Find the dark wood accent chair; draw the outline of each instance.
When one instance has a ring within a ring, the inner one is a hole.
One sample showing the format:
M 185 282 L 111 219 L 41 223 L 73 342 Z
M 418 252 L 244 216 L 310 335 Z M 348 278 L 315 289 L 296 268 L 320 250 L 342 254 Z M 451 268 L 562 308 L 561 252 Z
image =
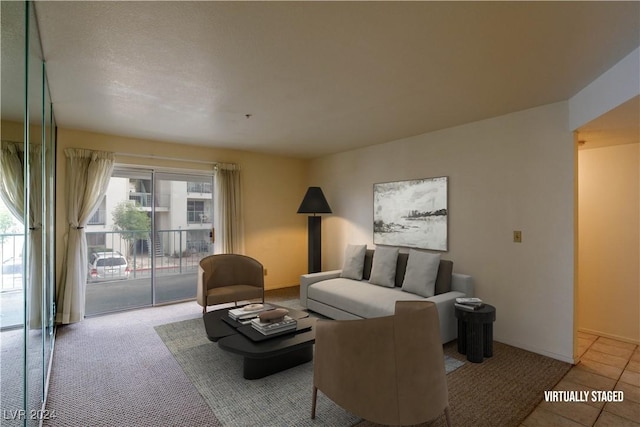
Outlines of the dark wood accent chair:
M 357 320 L 317 320 L 316 333 L 312 409 L 311 417 L 315 419 L 317 391 L 321 391 L 334 402 L 353 414 L 375 423 L 389 425 L 411 425 L 430 421 L 445 413 L 447 425 L 451 426 L 443 349 L 440 338 L 437 308 L 432 302 L 420 301 L 397 301 L 394 316 Z
M 251 257 L 235 254 L 220 254 L 209 256 L 202 259 L 199 264 L 197 291 L 197 301 L 203 308 L 205 314 L 207 306 L 231 302 L 248 300 L 260 298 L 264 303 L 264 272 L 263 265 Z

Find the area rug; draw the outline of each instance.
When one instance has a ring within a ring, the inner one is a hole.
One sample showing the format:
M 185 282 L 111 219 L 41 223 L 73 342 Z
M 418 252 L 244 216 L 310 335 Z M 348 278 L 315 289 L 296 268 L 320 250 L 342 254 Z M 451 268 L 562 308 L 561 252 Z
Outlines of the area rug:
M 345 411 L 321 393 L 318 396 L 316 421 L 310 419 L 313 368 L 313 364 L 309 363 L 257 380 L 245 380 L 242 376 L 242 357 L 220 350 L 218 345 L 208 340 L 202 319 L 193 319 L 157 326 L 155 330 L 218 419 L 224 426 L 247 426 L 251 425 L 270 426 L 311 426 L 315 425 L 332 426 L 351 426 L 361 421 L 359 418 Z M 445 364 L 448 372 L 462 366 L 464 362 L 445 356 Z

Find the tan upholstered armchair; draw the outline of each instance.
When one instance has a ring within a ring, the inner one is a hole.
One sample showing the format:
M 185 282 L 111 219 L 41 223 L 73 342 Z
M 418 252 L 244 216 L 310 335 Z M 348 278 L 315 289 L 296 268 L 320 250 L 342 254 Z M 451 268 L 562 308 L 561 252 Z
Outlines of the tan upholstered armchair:
M 220 254 L 206 257 L 201 260 L 199 264 L 197 291 L 197 301 L 202 307 L 205 314 L 207 306 L 212 305 L 260 298 L 264 303 L 264 276 L 262 263 L 248 256 L 233 254 Z
M 432 302 L 420 301 L 397 301 L 394 316 L 357 320 L 334 321 L 330 320 L 318 320 L 316 330 L 312 411 L 312 418 L 315 418 L 317 391 L 321 391 L 334 402 L 353 414 L 375 423 L 390 425 L 408 425 L 421 423 L 437 418 L 444 410 L 447 425 L 451 425 L 448 404 L 448 394 L 443 351 L 440 338 L 437 308 Z

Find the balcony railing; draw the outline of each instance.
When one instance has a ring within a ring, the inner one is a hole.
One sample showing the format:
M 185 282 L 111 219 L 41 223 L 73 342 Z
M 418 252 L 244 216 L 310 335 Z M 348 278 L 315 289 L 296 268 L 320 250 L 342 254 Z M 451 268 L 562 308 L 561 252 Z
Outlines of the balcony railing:
M 104 235 L 104 246 L 91 246 L 89 250 L 95 252 L 108 251 L 120 251 L 127 259 L 130 272 L 129 279 L 151 277 L 151 268 L 155 265 L 156 275 L 168 276 L 197 271 L 200 259 L 212 254 L 212 248 L 207 238 L 210 228 L 184 230 L 160 230 L 156 232 L 156 239 L 152 240 L 147 232 L 147 239 L 139 239 L 132 241 L 124 239 L 123 235 L 141 234 L 146 232 L 124 231 L 87 232 L 87 236 L 94 235 Z M 2 263 L 2 270 L 0 276 L 0 292 L 23 289 L 22 274 L 23 270 L 22 255 L 24 240 L 24 234 L 0 234 L 0 259 Z
M 207 211 L 187 211 L 187 222 L 190 224 L 196 224 L 211 223 L 212 219 L 210 213 Z
M 118 251 L 124 255 L 129 263 L 128 267 L 130 272 L 129 279 L 151 277 L 152 269 L 155 265 L 156 275 L 174 275 L 197 271 L 200 259 L 212 253 L 210 244 L 203 237 L 209 235 L 209 228 L 202 229 L 178 230 L 156 230 L 156 238 L 152 240 L 149 232 L 132 230 L 126 231 L 87 232 L 87 236 L 94 234 L 105 234 L 105 245 L 88 248 L 93 252 L 110 251 Z M 146 234 L 147 238 L 131 240 L 124 239 L 123 236 L 130 236 L 135 234 L 139 236 Z
M 137 206 L 150 208 L 153 206 L 153 202 L 152 193 L 129 192 L 129 200 L 135 202 Z M 161 193 L 156 195 L 156 207 L 170 207 L 170 194 L 165 194 Z
M 0 234 L 0 261 L 3 263 L 0 271 L 0 292 L 19 290 L 23 288 L 23 268 L 22 255 L 24 240 L 24 234 L 6 233 L 8 234 Z
M 192 193 L 202 193 L 211 194 L 212 192 L 212 187 L 211 183 L 193 182 L 187 182 L 187 192 Z

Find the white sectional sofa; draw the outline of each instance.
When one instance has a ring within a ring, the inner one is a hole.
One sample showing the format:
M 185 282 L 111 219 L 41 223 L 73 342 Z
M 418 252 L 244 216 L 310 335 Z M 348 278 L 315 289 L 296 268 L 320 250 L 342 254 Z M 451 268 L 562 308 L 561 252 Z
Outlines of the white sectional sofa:
M 302 275 L 300 281 L 300 301 L 305 308 L 333 319 L 344 320 L 387 316 L 394 314 L 395 302 L 399 300 L 423 300 L 435 302 L 438 310 L 442 343 L 449 342 L 457 337 L 457 322 L 454 312 L 454 304 L 457 297 L 473 297 L 473 284 L 471 276 L 453 273 L 453 262 L 440 259 L 435 282 L 434 296 L 426 297 L 407 291 L 408 287 L 402 290 L 409 254 L 405 253 L 398 253 L 395 269 L 395 277 L 390 286 L 382 286 L 370 283 L 374 254 L 374 250 L 366 250 L 362 272 L 362 280 L 341 277 L 342 270 L 336 270 Z

